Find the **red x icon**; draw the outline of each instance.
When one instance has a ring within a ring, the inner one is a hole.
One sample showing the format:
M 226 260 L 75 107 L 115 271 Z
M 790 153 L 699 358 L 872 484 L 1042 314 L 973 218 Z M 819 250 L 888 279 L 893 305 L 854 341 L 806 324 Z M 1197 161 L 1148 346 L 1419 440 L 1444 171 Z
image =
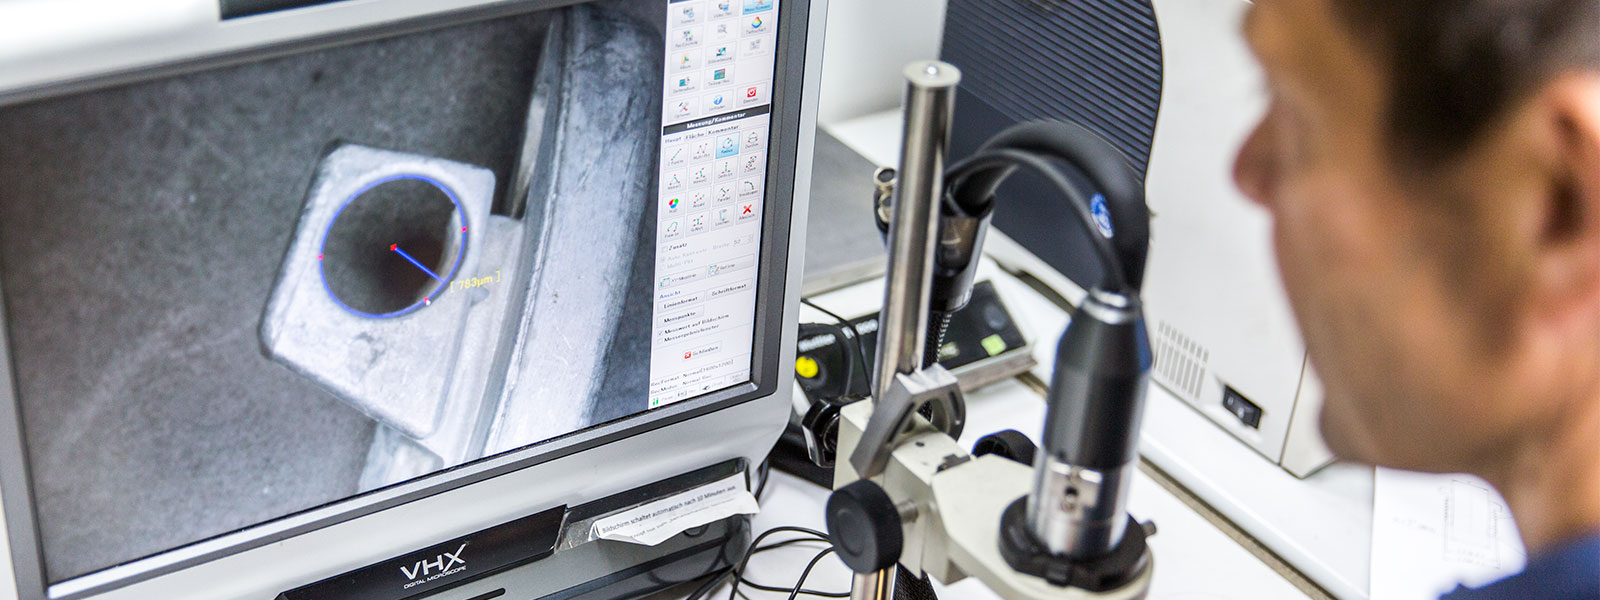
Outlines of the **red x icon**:
M 683 356 L 684 360 L 690 359 L 692 356 L 692 352 L 688 351 L 686 351 Z
M 753 204 L 745 204 L 741 206 L 741 215 L 748 215 L 753 213 Z

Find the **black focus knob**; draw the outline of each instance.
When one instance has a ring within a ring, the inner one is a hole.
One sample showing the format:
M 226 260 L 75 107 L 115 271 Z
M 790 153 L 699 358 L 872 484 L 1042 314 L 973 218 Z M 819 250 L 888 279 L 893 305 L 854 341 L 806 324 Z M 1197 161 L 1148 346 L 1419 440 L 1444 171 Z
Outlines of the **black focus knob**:
M 856 573 L 871 573 L 896 565 L 902 552 L 903 540 L 901 520 L 893 501 L 880 486 L 869 480 L 860 480 L 833 491 L 826 505 L 826 522 L 830 540 L 841 560 Z
M 801 430 L 804 435 L 808 456 L 815 465 L 826 468 L 831 468 L 835 465 L 840 412 L 843 404 L 827 401 L 813 402 L 802 419 Z
M 1033 465 L 1036 453 L 1036 445 L 1024 434 L 1015 430 L 1005 430 L 982 437 L 974 446 L 973 455 L 978 456 L 993 454 L 1027 465 Z

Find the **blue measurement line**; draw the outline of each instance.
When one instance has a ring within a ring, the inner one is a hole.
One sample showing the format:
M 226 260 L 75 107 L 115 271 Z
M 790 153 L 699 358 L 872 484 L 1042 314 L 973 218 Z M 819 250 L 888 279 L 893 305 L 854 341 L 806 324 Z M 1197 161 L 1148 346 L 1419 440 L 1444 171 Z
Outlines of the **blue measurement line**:
M 432 277 L 441 283 L 445 283 L 443 279 L 404 251 L 398 248 L 398 245 L 392 245 L 391 249 L 406 260 Z

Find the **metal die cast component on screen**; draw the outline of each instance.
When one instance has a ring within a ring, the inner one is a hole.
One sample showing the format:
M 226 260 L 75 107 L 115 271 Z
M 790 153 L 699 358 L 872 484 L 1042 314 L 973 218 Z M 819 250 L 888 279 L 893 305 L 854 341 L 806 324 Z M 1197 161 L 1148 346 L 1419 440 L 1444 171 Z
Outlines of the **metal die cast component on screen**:
M 646 205 L 616 200 L 649 194 L 659 129 L 643 115 L 658 114 L 659 39 L 635 23 L 582 6 L 551 20 L 536 71 L 518 164 L 508 177 L 503 206 L 494 214 L 496 176 L 483 168 L 412 154 L 345 145 L 324 158 L 313 182 L 304 213 L 261 331 L 267 355 L 313 380 L 378 422 L 357 489 L 371 490 L 562 435 L 631 412 L 637 405 L 605 389 L 609 382 L 648 378 L 641 360 L 635 371 L 616 357 L 647 337 L 648 319 L 625 317 L 628 294 L 649 280 L 633 274 Z M 361 189 L 381 191 L 402 173 L 419 183 L 438 182 L 432 207 L 415 208 L 415 193 L 391 210 L 362 210 L 350 196 Z M 341 226 L 353 209 L 359 216 L 352 227 Z M 596 219 L 595 206 L 609 206 L 606 218 Z M 354 262 L 345 252 L 367 252 Z
M 344 144 L 325 156 L 318 168 L 261 325 L 261 339 L 265 354 L 316 382 L 382 424 L 417 439 L 436 430 L 467 313 L 475 295 L 448 290 L 452 275 L 478 272 L 483 243 L 473 226 L 487 226 L 495 187 L 494 173 L 479 167 L 413 154 Z M 404 253 L 407 240 L 383 238 L 386 233 L 416 237 L 415 225 L 368 218 L 368 214 L 411 216 L 426 209 L 395 205 L 359 214 L 353 206 L 384 186 L 410 180 L 429 183 L 450 197 L 454 214 L 442 223 L 433 222 L 420 234 L 431 239 L 438 259 L 430 261 Z M 414 265 L 425 282 L 418 290 L 381 289 L 394 274 L 374 271 L 375 265 L 362 257 L 387 252 Z M 410 292 L 421 297 L 395 297 Z

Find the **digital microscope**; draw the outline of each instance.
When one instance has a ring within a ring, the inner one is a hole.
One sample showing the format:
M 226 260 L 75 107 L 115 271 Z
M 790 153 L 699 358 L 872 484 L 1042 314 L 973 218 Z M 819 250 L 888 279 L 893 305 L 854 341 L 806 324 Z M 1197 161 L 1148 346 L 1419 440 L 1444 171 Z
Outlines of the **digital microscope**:
M 836 480 L 826 511 L 830 539 L 855 575 L 851 597 L 859 600 L 930 596 L 928 577 L 947 583 L 975 576 L 1004 598 L 1135 600 L 1146 595 L 1154 565 L 1146 540 L 1155 527 L 1127 516 L 1126 501 L 1137 460 L 1138 434 L 1152 359 L 1139 296 L 1149 239 L 1149 217 L 1141 181 L 1116 148 L 1086 129 L 1064 122 L 1025 122 L 999 133 L 971 157 L 946 166 L 953 104 L 961 74 L 952 64 L 930 61 L 908 65 L 902 152 L 897 173 L 880 173 L 876 215 L 887 224 L 888 272 L 872 386 L 873 400 L 844 406 L 838 417 Z M 1089 238 L 1104 279 L 1084 285 L 1088 292 L 1059 341 L 1040 449 L 1012 438 L 979 445 L 1010 450 L 975 456 L 956 444 L 966 413 L 956 379 L 934 361 L 944 322 L 967 301 L 999 185 L 1019 169 L 1047 180 L 1078 217 L 1078 233 Z

